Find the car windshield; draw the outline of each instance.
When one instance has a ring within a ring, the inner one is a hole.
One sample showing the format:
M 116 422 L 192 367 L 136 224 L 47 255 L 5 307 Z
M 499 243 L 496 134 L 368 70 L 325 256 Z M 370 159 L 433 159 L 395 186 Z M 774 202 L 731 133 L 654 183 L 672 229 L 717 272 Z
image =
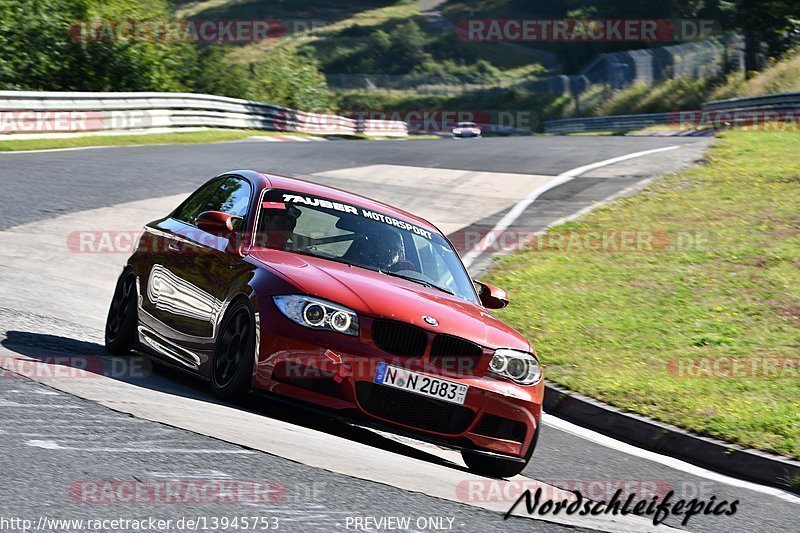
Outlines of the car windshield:
M 319 197 L 282 190 L 270 190 L 264 195 L 255 238 L 255 245 L 318 257 L 380 272 L 390 276 L 399 277 L 454 295 L 477 304 L 477 298 L 473 284 L 453 248 L 442 235 L 410 222 L 372 210 Z
M 476 127 L 476 124 L 472 122 L 460 122 L 462 123 L 458 123 L 457 127 L 466 128 L 472 128 Z

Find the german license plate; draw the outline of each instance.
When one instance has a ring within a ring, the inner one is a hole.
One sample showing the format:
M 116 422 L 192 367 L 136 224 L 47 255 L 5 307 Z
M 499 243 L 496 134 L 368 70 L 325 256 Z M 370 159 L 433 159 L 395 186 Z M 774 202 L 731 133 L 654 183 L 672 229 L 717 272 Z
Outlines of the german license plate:
M 388 365 L 384 363 L 379 363 L 374 379 L 375 383 L 411 392 L 439 400 L 461 405 L 465 402 L 468 386 L 451 381 L 438 378 Z

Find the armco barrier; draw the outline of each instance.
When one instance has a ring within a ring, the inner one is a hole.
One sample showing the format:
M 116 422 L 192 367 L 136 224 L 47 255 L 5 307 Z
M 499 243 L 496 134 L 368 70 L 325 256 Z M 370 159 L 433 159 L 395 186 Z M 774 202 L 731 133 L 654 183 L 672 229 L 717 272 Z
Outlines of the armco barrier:
M 545 122 L 545 133 L 554 133 L 558 134 L 586 132 L 609 131 L 626 131 L 640 129 L 652 126 L 667 124 L 672 113 L 659 113 L 655 114 L 624 115 L 551 120 Z
M 783 93 L 741 98 L 735 98 L 708 102 L 703 107 L 703 111 L 742 110 L 775 110 L 800 109 L 800 92 L 792 92 L 790 93 Z
M 358 133 L 374 136 L 407 136 L 407 128 L 403 122 L 389 121 L 355 120 L 337 115 L 310 113 L 261 102 L 209 95 L 185 93 L 110 93 L 0 91 L 0 134 L 114 131 L 198 127 L 244 128 L 315 134 L 350 135 Z
M 366 119 L 359 119 L 357 122 L 357 131 L 367 136 L 396 137 L 407 137 L 409 132 L 408 125 L 401 121 Z
M 558 134 L 605 131 L 629 131 L 659 125 L 671 125 L 677 128 L 689 127 L 693 124 L 703 127 L 717 128 L 740 124 L 749 125 L 761 122 L 786 121 L 800 122 L 800 92 L 794 92 L 742 98 L 737 98 L 708 102 L 698 111 L 681 111 L 665 113 L 592 117 L 552 120 L 545 122 L 545 132 Z

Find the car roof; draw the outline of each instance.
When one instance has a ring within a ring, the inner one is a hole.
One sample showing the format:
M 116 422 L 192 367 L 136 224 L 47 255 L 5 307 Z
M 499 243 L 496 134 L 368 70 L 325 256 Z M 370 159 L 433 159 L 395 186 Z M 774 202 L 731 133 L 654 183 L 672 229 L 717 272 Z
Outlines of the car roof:
M 333 187 L 312 182 L 297 178 L 262 172 L 244 171 L 235 171 L 221 174 L 225 175 L 238 174 L 249 178 L 258 185 L 261 180 L 261 186 L 279 189 L 286 189 L 295 192 L 317 196 L 377 211 L 387 215 L 407 221 L 441 234 L 440 230 L 429 221 L 400 209 L 379 201 Z

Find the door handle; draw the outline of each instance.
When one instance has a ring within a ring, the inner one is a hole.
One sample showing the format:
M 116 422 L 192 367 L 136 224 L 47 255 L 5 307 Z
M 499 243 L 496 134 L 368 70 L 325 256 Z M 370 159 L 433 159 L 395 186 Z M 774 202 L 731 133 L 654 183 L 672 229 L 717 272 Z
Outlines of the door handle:
M 178 244 L 174 243 L 169 243 L 168 246 L 169 251 L 178 252 L 180 251 L 180 247 Z

